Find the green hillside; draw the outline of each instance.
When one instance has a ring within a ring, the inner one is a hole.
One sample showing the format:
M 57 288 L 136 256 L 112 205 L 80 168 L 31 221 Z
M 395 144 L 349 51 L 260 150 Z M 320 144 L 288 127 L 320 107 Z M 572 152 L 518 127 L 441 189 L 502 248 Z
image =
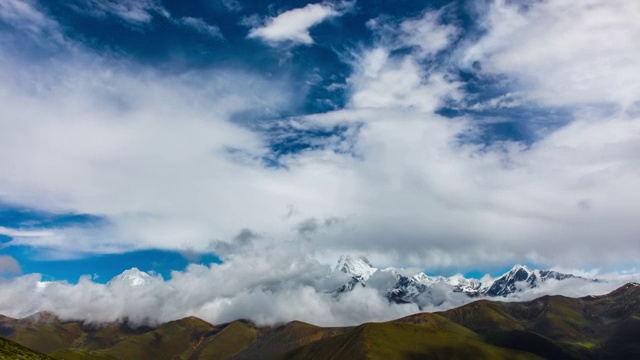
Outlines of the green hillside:
M 453 324 L 444 328 L 436 328 L 408 323 L 396 322 L 372 323 L 364 324 L 344 334 L 318 341 L 285 354 L 281 359 L 333 359 L 337 360 L 342 359 L 399 360 L 408 359 L 541 359 L 535 355 L 497 347 L 483 342 L 480 336 L 468 330 Z
M 218 359 L 223 360 L 230 359 L 239 353 L 249 348 L 257 339 L 259 330 L 250 324 L 240 321 L 236 321 L 225 326 L 223 330 L 212 336 L 204 340 L 192 357 L 192 359 Z
M 545 296 L 529 302 L 498 302 L 480 301 L 442 313 L 443 316 L 484 336 L 487 342 L 502 346 L 533 352 L 548 358 L 564 359 L 601 358 L 623 358 L 631 354 L 640 355 L 640 296 L 640 287 L 629 284 L 605 296 L 578 298 L 570 298 L 559 296 Z
M 36 352 L 28 348 L 10 340 L 0 337 L 0 359 L 25 360 L 50 360 L 54 359 L 50 357 L 41 353 Z
M 106 349 L 96 351 L 97 354 L 110 356 L 117 359 L 138 360 L 154 359 L 159 360 L 183 360 L 190 359 L 197 348 L 206 338 L 219 331 L 210 324 L 200 319 L 193 317 L 183 319 L 167 323 L 151 331 L 141 334 L 131 336 Z
M 640 358 L 640 285 L 629 284 L 607 295 L 574 299 L 560 296 L 545 296 L 529 302 L 502 302 L 482 300 L 448 311 L 437 313 L 422 313 L 383 323 L 368 323 L 355 327 L 320 327 L 297 321 L 275 327 L 258 327 L 246 320 L 215 326 L 193 316 L 154 327 L 130 327 L 127 323 L 91 324 L 61 320 L 51 314 L 43 313 L 23 319 L 16 319 L 0 316 L 0 335 L 11 340 L 2 339 L 1 359 L 48 359 L 45 355 L 29 350 L 33 349 L 57 359 L 72 360 L 125 360 L 148 359 L 168 360 L 237 359 L 487 359 L 614 359 Z

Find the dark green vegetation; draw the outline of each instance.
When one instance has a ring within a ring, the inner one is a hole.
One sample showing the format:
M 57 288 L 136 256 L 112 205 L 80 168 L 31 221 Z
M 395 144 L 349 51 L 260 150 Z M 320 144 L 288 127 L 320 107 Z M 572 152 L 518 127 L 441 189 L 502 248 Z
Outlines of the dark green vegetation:
M 33 349 L 57 359 L 132 359 L 185 359 L 472 359 L 640 359 L 640 284 L 629 284 L 607 295 L 575 299 L 558 296 L 546 296 L 529 302 L 509 303 L 482 300 L 442 313 L 423 313 L 384 323 L 368 323 L 356 327 L 324 328 L 296 321 L 279 327 L 258 327 L 244 320 L 216 326 L 192 317 L 170 322 L 154 328 L 144 327 L 132 328 L 125 323 L 89 325 L 73 321 L 61 321 L 53 315 L 45 313 L 19 320 L 0 316 L 0 335 L 22 345 L 1 339 L 0 359 L 48 359 L 44 355 L 28 350 Z
M 28 360 L 51 360 L 52 358 L 46 355 L 34 351 L 17 343 L 7 339 L 0 337 L 0 359 Z

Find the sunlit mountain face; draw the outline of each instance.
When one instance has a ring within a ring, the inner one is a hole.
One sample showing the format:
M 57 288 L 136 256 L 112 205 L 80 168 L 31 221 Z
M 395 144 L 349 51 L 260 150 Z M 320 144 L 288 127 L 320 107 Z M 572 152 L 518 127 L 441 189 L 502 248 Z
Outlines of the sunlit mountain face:
M 640 129 L 640 3 L 617 0 L 562 1 L 301 1 L 189 0 L 76 0 L 70 1 L 0 0 L 0 314 L 18 318 L 45 311 L 64 319 L 95 322 L 130 321 L 150 326 L 195 315 L 212 325 L 242 319 L 266 326 L 299 320 L 325 326 L 355 325 L 368 321 L 384 321 L 419 312 L 446 310 L 477 300 L 528 301 L 543 295 L 601 296 L 631 281 L 639 281 Z

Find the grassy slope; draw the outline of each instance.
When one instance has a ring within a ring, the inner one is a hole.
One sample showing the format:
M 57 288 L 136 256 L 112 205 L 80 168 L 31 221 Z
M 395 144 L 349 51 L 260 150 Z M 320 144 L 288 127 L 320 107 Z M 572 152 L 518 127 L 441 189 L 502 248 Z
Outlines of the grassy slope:
M 96 354 L 110 356 L 117 359 L 139 360 L 153 359 L 160 360 L 189 359 L 197 349 L 203 340 L 217 329 L 210 324 L 195 317 L 191 317 L 164 324 L 156 329 L 142 334 L 131 336 L 120 342 L 106 349 L 96 351 Z
M 368 323 L 355 328 L 344 334 L 321 340 L 306 346 L 294 350 L 284 355 L 282 359 L 386 359 L 541 359 L 533 355 L 508 349 L 504 349 L 484 343 L 479 335 L 440 316 L 429 314 L 421 314 L 420 319 L 402 319 L 398 321 L 383 323 Z
M 352 328 L 323 328 L 299 321 L 295 321 L 277 328 L 262 328 L 257 339 L 253 345 L 237 355 L 236 359 L 250 359 L 263 358 L 265 359 L 274 358 L 298 347 L 306 345 L 325 338 L 342 334 Z
M 0 359 L 25 360 L 51 360 L 52 358 L 48 356 L 41 353 L 36 352 L 28 348 L 10 340 L 0 337 Z
M 61 349 L 53 351 L 49 355 L 55 359 L 72 360 L 121 360 L 110 356 L 104 355 L 99 354 L 93 351 L 76 349 Z
M 640 355 L 640 324 L 634 317 L 640 315 L 640 286 L 626 286 L 607 295 L 577 299 L 560 296 L 545 296 L 532 301 L 517 303 L 508 303 L 481 301 L 441 313 L 446 317 L 485 336 L 488 341 L 497 345 L 521 349 L 537 353 L 551 359 L 574 359 L 627 356 L 631 354 Z
M 505 303 L 482 300 L 462 307 L 437 314 L 422 313 L 385 323 L 367 324 L 349 328 L 323 328 L 300 322 L 293 322 L 277 328 L 257 328 L 249 323 L 238 321 L 217 328 L 197 318 L 188 318 L 168 323 L 155 329 L 147 328 L 131 329 L 125 324 L 110 324 L 98 327 L 92 327 L 76 322 L 62 322 L 49 314 L 18 320 L 0 316 L 0 335 L 26 346 L 62 359 L 78 360 L 85 359 L 111 360 L 116 359 L 258 359 L 284 358 L 289 359 L 337 359 L 498 358 L 517 359 L 535 358 L 534 354 L 550 359 L 640 358 L 640 286 L 629 285 L 604 296 L 574 299 L 557 296 L 546 296 L 532 301 L 520 303 Z
M 40 352 L 50 354 L 56 352 L 63 352 L 70 350 L 77 352 L 81 350 L 90 351 L 109 347 L 131 336 L 149 330 L 144 328 L 133 329 L 125 324 L 117 323 L 100 326 L 91 326 L 72 321 L 63 322 L 51 314 L 43 313 L 23 319 L 13 319 L 6 317 L 0 318 L 0 326 L 6 331 L 2 335 L 25 346 Z
M 258 330 L 250 324 L 240 321 L 236 321 L 225 326 L 223 330 L 204 340 L 192 357 L 192 359 L 216 359 L 223 360 L 230 359 L 234 356 L 250 347 L 256 340 L 258 336 Z
M 11 339 L 23 345 L 43 353 L 49 353 L 58 349 L 64 349 L 72 346 L 82 338 L 83 332 L 78 323 L 70 323 L 66 324 L 56 323 L 30 323 L 23 326 L 19 326 L 15 327 L 15 332 Z

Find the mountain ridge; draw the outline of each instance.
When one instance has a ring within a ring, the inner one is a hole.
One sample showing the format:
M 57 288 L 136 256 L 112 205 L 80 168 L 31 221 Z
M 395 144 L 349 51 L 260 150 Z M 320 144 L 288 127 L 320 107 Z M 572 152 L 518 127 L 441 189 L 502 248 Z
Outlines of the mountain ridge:
M 240 320 L 220 325 L 213 325 L 196 317 L 189 317 L 165 323 L 155 327 L 133 329 L 120 323 L 89 325 L 76 321 L 63 321 L 51 313 L 40 313 L 21 319 L 0 316 L 0 327 L 3 337 L 29 348 L 59 359 L 107 359 L 111 360 L 144 358 L 165 359 L 321 359 L 330 355 L 335 359 L 407 359 L 432 357 L 470 359 L 482 358 L 539 359 L 577 359 L 636 358 L 640 355 L 640 284 L 629 283 L 605 295 L 574 298 L 549 294 L 526 302 L 504 302 L 481 299 L 454 309 L 432 313 L 424 312 L 385 322 L 346 327 L 321 327 L 298 321 L 270 327 L 260 327 L 248 321 Z
M 344 255 L 340 257 L 337 265 L 332 269 L 332 274 L 339 271 L 351 276 L 350 280 L 334 290 L 337 295 L 351 291 L 358 285 L 367 286 L 367 281 L 376 274 L 385 273 L 392 274 L 396 279 L 395 285 L 386 291 L 386 297 L 390 302 L 399 303 L 415 303 L 419 305 L 429 296 L 423 296 L 436 287 L 450 286 L 449 292 L 463 293 L 470 297 L 505 297 L 538 287 L 542 283 L 551 280 L 562 281 L 568 279 L 574 279 L 586 281 L 601 281 L 597 279 L 588 279 L 570 274 L 566 274 L 551 270 L 544 270 L 532 269 L 525 265 L 516 264 L 509 270 L 500 276 L 483 283 L 480 279 L 467 278 L 460 274 L 448 277 L 440 276 L 430 276 L 422 272 L 409 276 L 403 275 L 401 269 L 392 268 L 376 269 L 365 257 Z M 431 305 L 439 305 L 436 301 Z

